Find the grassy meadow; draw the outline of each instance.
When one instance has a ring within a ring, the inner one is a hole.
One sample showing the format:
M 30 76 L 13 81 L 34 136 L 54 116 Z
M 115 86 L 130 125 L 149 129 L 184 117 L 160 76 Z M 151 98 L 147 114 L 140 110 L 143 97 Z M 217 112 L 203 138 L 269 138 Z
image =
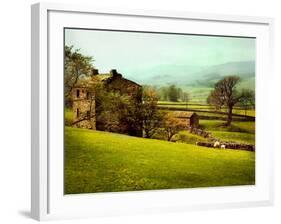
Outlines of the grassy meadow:
M 185 143 L 176 143 L 160 140 L 140 138 L 112 133 L 75 128 L 69 127 L 65 127 L 65 193 L 69 194 L 99 192 L 109 192 L 141 190 L 166 189 L 220 186 L 247 185 L 251 185 L 255 183 L 255 153 L 246 151 L 234 150 L 224 150 L 207 148 Z
M 217 114 L 214 107 L 210 105 L 206 104 L 202 104 L 191 102 L 193 103 L 177 102 L 159 101 L 158 106 L 158 107 L 162 109 L 166 109 L 177 110 L 177 109 L 182 110 L 182 109 L 186 110 L 190 110 L 195 111 L 203 115 L 204 112 L 210 114 Z M 245 111 L 243 108 L 237 106 L 233 108 L 234 117 L 235 115 L 239 115 L 246 116 L 255 117 L 255 109 L 249 109 Z M 220 112 L 225 113 L 227 113 L 227 108 L 225 107 L 223 107 Z
M 73 113 L 72 109 L 68 108 L 65 108 L 64 115 L 65 125 L 67 126 L 71 126 L 73 119 Z
M 203 187 L 249 185 L 255 184 L 255 152 L 239 150 L 219 149 L 209 148 L 195 145 L 198 142 L 207 142 L 208 139 L 185 130 L 179 131 L 173 138 L 173 142 L 168 142 L 159 131 L 150 139 L 135 137 L 114 133 L 90 130 L 71 127 L 73 119 L 73 111 L 69 108 L 65 108 L 65 166 L 64 170 L 65 186 L 65 194 L 131 191 L 139 190 L 170 189 Z M 227 108 L 223 108 L 218 113 L 214 107 L 202 102 L 207 92 L 203 91 L 203 94 L 199 94 L 188 103 L 182 102 L 158 101 L 158 108 L 163 111 L 195 111 L 199 116 L 200 129 L 210 132 L 214 137 L 224 141 L 255 145 L 255 109 L 246 110 L 236 105 L 233 110 L 233 121 L 230 126 L 223 126 L 227 116 Z
M 251 121 L 237 122 L 234 121 L 231 125 L 232 126 L 226 127 L 221 125 L 221 121 L 211 120 L 201 120 L 200 122 L 200 126 L 204 129 L 210 131 L 214 137 L 227 141 L 231 141 L 240 143 L 251 144 L 255 145 L 255 122 Z

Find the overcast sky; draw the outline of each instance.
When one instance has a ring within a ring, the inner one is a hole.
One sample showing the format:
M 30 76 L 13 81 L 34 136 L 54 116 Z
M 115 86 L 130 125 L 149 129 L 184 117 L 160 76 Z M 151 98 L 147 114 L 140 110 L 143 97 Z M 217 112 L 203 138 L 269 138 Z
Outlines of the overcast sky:
M 93 56 L 94 60 L 94 66 L 102 73 L 114 68 L 129 77 L 144 70 L 163 65 L 172 67 L 175 66 L 183 66 L 202 67 L 240 61 L 255 61 L 255 39 L 247 38 L 221 37 L 189 35 L 158 34 L 152 33 L 121 32 L 111 31 L 83 30 L 75 29 L 65 29 L 65 45 L 74 45 L 74 48 L 80 48 L 82 53 L 88 56 Z

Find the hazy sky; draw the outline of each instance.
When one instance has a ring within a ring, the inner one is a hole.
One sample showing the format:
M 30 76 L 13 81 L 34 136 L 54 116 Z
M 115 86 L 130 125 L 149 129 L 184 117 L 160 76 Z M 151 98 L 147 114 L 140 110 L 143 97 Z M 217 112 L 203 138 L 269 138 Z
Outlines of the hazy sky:
M 128 32 L 105 31 L 67 29 L 65 31 L 65 43 L 81 49 L 81 53 L 89 56 L 93 56 L 94 60 L 94 66 L 102 73 L 114 68 L 128 76 L 139 73 L 143 70 L 147 70 L 159 66 L 181 66 L 202 67 L 240 61 L 255 61 L 255 39 L 245 38 L 221 37 L 186 35 L 159 34 Z

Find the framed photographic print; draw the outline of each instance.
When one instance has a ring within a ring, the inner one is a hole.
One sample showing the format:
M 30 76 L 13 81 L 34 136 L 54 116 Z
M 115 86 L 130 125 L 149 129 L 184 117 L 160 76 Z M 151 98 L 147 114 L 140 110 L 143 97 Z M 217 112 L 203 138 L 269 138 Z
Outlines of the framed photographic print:
M 272 72 L 272 33 L 273 19 L 267 18 L 176 12 L 111 9 L 100 9 L 89 7 L 40 3 L 32 6 L 32 206 L 32 217 L 39 220 L 66 218 L 108 216 L 126 214 L 181 211 L 196 209 L 269 205 L 273 202 L 273 161 L 272 157 L 273 149 L 270 133 L 270 118 L 266 93 L 270 89 Z

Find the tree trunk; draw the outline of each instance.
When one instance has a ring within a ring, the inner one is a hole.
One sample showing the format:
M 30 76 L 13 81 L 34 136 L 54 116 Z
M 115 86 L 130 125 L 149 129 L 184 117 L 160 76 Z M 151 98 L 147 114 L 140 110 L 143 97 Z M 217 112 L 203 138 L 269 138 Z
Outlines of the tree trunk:
M 232 120 L 232 113 L 233 107 L 231 104 L 228 108 L 228 115 L 227 119 L 226 126 L 229 126 L 231 124 Z
M 148 130 L 144 130 L 145 132 L 145 138 L 150 138 L 149 131 Z
M 170 141 L 171 141 L 171 140 L 174 135 L 174 134 L 170 132 L 169 134 L 168 132 L 168 136 L 167 140 Z

